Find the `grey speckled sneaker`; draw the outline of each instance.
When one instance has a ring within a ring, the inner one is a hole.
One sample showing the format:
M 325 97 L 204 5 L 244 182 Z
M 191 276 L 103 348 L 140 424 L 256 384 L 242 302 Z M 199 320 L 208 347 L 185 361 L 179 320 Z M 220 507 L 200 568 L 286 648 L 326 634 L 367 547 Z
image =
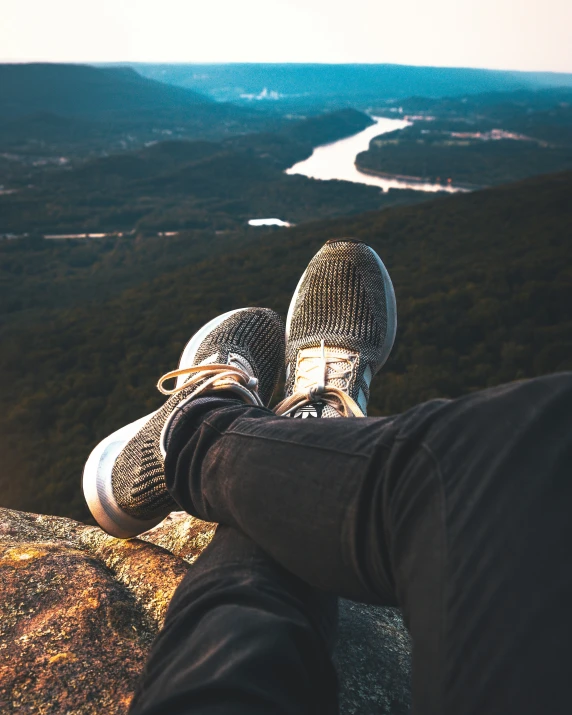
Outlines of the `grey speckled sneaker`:
M 120 429 L 102 441 L 92 452 L 84 468 L 83 481 L 84 494 L 91 513 L 102 528 L 112 535 L 121 538 L 130 538 L 155 526 L 177 507 L 166 489 L 164 473 L 165 437 L 177 411 L 194 398 L 223 390 L 234 394 L 248 404 L 264 406 L 269 403 L 283 367 L 284 345 L 284 327 L 282 319 L 272 310 L 260 308 L 244 308 L 226 313 L 212 320 L 194 335 L 184 349 L 177 369 L 163 376 L 158 384 L 159 391 L 171 396 L 159 410 Z M 172 391 L 163 387 L 164 381 L 177 380 Z
M 396 335 L 397 313 L 394 290 L 388 271 L 375 251 L 365 243 L 352 239 L 329 240 L 310 262 L 299 282 L 290 305 L 286 327 L 286 375 L 285 398 L 275 409 L 276 414 L 300 418 L 366 416 L 370 382 L 388 358 Z

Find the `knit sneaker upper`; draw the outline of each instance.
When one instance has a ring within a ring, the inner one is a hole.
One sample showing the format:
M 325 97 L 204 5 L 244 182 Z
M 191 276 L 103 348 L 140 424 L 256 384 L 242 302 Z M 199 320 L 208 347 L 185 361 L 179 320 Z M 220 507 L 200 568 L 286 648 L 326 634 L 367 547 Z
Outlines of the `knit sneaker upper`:
M 283 320 L 271 309 L 255 308 L 247 308 L 231 316 L 206 336 L 196 353 L 194 364 L 216 363 L 235 364 L 244 368 L 258 379 L 258 392 L 264 404 L 268 404 L 276 387 L 283 364 L 285 345 Z
M 307 388 L 313 381 L 312 373 L 330 385 L 338 388 L 351 397 L 365 415 L 369 393 L 369 384 L 373 376 L 387 359 L 394 340 L 396 325 L 396 309 L 393 288 L 388 273 L 376 253 L 366 244 L 350 240 L 337 240 L 328 242 L 312 259 L 300 282 L 290 308 L 287 326 L 286 363 L 287 374 L 285 394 L 289 398 L 295 391 Z M 322 404 L 316 396 L 316 408 L 320 416 L 339 416 L 339 411 L 327 404 Z
M 177 507 L 166 489 L 164 471 L 164 457 L 161 446 L 161 436 L 166 423 L 179 405 L 192 397 L 200 383 L 184 388 L 188 375 L 178 377 L 179 390 L 170 396 L 161 409 L 156 412 L 122 450 L 114 464 L 112 474 L 113 495 L 119 507 L 129 515 L 142 520 L 165 516 Z M 284 327 L 281 317 L 269 309 L 249 308 L 233 313 L 205 336 L 198 347 L 190 364 L 196 365 L 226 364 L 240 369 L 258 380 L 258 393 L 262 404 L 268 404 L 282 370 L 284 350 Z

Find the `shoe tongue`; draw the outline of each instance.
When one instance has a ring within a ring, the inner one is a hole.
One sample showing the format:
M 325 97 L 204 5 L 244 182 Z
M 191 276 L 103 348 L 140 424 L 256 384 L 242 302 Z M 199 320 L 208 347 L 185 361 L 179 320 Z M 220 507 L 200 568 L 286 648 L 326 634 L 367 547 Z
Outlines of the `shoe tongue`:
M 347 381 L 341 377 L 334 378 L 333 375 L 342 375 L 346 374 L 350 371 L 349 377 L 351 377 L 352 361 L 353 356 L 348 350 L 341 348 L 326 346 L 324 349 L 324 355 L 327 359 L 326 375 L 324 377 L 327 384 L 343 390 L 347 389 Z M 305 374 L 302 378 L 301 387 L 305 386 L 307 380 L 312 381 L 320 379 L 323 368 L 322 357 L 322 349 L 318 347 L 301 349 L 299 353 L 299 360 L 304 366 L 303 371 Z M 298 379 L 298 371 L 295 378 Z
M 347 391 L 347 380 L 342 377 L 333 378 L 333 375 L 342 375 L 351 369 L 352 364 L 350 360 L 351 354 L 347 349 L 326 346 L 324 350 L 325 355 L 328 359 L 325 378 L 327 385 L 336 387 L 344 391 Z M 322 368 L 322 347 L 313 347 L 300 350 L 299 356 L 305 363 L 305 374 L 301 382 L 301 387 L 305 387 L 308 380 L 317 379 Z M 337 418 L 342 417 L 335 408 L 320 400 L 317 400 L 308 405 L 304 405 L 291 415 L 296 418 Z
M 327 380 L 329 385 L 332 385 L 341 389 L 346 389 L 346 381 L 340 378 L 332 379 L 331 376 L 336 373 L 342 372 L 348 369 L 348 360 L 341 360 L 337 362 L 332 362 L 328 363 L 327 372 Z

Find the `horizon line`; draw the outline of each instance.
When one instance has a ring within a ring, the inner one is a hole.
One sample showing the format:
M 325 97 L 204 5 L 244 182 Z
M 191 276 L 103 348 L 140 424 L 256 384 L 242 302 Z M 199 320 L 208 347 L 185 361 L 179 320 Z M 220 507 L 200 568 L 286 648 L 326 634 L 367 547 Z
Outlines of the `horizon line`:
M 195 66 L 211 65 L 216 66 L 235 65 L 298 66 L 382 66 L 411 67 L 432 69 L 469 70 L 491 72 L 507 72 L 523 74 L 539 74 L 572 75 L 572 70 L 522 69 L 475 66 L 453 65 L 439 65 L 391 62 L 342 62 L 320 61 L 274 61 L 270 62 L 260 61 L 202 61 L 134 60 L 82 60 L 72 61 L 33 59 L 5 59 L 0 57 L 0 65 L 20 65 L 43 64 L 79 66 L 102 66 L 119 65 L 123 66 L 140 65 Z

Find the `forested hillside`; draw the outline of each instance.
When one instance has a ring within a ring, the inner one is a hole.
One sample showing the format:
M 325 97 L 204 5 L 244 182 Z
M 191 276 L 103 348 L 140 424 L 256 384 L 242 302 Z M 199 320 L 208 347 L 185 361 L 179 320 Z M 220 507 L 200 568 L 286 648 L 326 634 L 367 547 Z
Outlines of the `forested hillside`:
M 74 163 L 33 176 L 25 173 L 10 184 L 12 193 L 0 195 L 0 233 L 25 234 L 68 234 L 108 232 L 158 233 L 190 229 L 234 230 L 253 218 L 275 216 L 292 223 L 378 209 L 388 205 L 425 200 L 428 196 L 422 192 L 396 190 L 383 195 L 378 188 L 347 182 L 322 182 L 283 173 L 287 167 L 310 156 L 314 147 L 354 134 L 372 124 L 371 118 L 360 112 L 348 109 L 288 123 L 275 133 L 255 133 L 228 138 L 221 142 L 164 141 L 141 149 Z
M 51 112 L 61 115 L 97 117 L 105 117 L 115 112 L 126 113 L 163 108 L 187 108 L 192 105 L 213 103 L 210 99 L 192 90 L 174 86 L 143 77 L 131 68 L 96 68 L 85 65 L 46 63 L 26 64 L 0 64 L 0 115 L 6 117 L 19 117 L 39 112 Z
M 391 117 L 412 116 L 416 121 L 402 131 L 386 134 L 371 141 L 369 150 L 358 155 L 356 163 L 360 170 L 375 174 L 398 174 L 418 177 L 429 181 L 469 186 L 475 188 L 511 182 L 535 175 L 572 170 L 572 88 L 561 88 L 534 92 L 495 93 L 438 100 L 427 98 L 411 98 L 399 103 L 392 102 L 375 109 L 373 113 Z
M 371 414 L 391 414 L 436 396 L 454 396 L 489 385 L 572 367 L 572 319 L 571 172 L 488 190 L 334 221 L 307 224 L 293 229 L 217 236 L 210 232 L 189 232 L 174 239 L 108 239 L 97 245 L 83 241 L 59 244 L 42 241 L 0 242 L 3 294 L 20 296 L 0 329 L 0 446 L 2 453 L 0 489 L 1 505 L 86 518 L 80 487 L 81 469 L 90 449 L 107 433 L 157 407 L 162 400 L 154 386 L 158 377 L 175 366 L 180 351 L 192 333 L 215 314 L 243 305 L 265 305 L 285 313 L 294 287 L 309 258 L 330 237 L 356 236 L 368 242 L 379 252 L 393 276 L 398 300 L 398 333 L 394 351 L 382 373 L 373 383 Z M 76 305 L 66 283 L 83 286 Z M 104 285 L 106 272 L 113 286 Z
M 285 123 L 280 117 L 271 118 L 259 109 L 240 108 L 228 103 L 218 103 L 195 91 L 146 78 L 129 68 L 97 68 L 85 65 L 33 63 L 29 64 L 0 64 L 0 150 L 3 161 L 0 165 L 0 184 L 6 184 L 6 174 L 15 173 L 21 163 L 29 169 L 62 158 L 66 160 L 143 146 L 147 143 L 169 138 L 199 139 L 218 139 L 251 131 L 273 130 Z M 8 159 L 8 173 L 2 165 Z

